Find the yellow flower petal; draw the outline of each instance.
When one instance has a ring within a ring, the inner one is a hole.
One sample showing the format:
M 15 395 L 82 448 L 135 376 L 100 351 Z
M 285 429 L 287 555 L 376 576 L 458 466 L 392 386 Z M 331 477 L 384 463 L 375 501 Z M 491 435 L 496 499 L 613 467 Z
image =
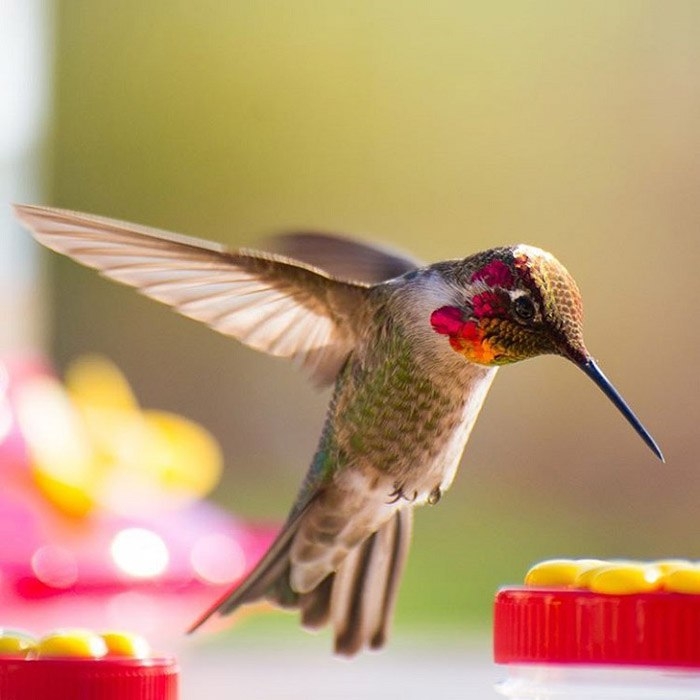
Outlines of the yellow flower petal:
M 543 561 L 530 568 L 525 577 L 525 584 L 531 586 L 568 586 L 572 584 L 579 572 L 579 568 L 575 560 L 569 559 L 553 559 Z
M 664 586 L 665 590 L 672 592 L 691 594 L 700 594 L 700 566 L 688 564 L 685 568 L 678 568 L 666 574 L 664 578 Z
M 8 656 L 24 658 L 32 654 L 35 650 L 37 643 L 36 639 L 24 631 L 4 628 L 0 628 L 0 656 Z
M 107 647 L 107 653 L 112 656 L 117 656 L 141 659 L 149 657 L 151 653 L 150 646 L 145 638 L 137 634 L 120 631 L 110 631 L 100 634 L 105 642 Z
M 151 456 L 153 466 L 157 471 L 159 480 L 164 489 L 174 494 L 181 493 L 196 497 L 204 496 L 212 490 L 220 478 L 223 460 L 219 445 L 209 432 L 199 425 L 182 417 L 163 411 L 150 410 L 143 413 L 148 424 L 154 431 L 154 441 L 151 446 Z
M 107 654 L 107 645 L 102 637 L 91 631 L 83 629 L 66 629 L 58 630 L 43 637 L 39 641 L 37 647 L 37 658 L 66 657 L 101 658 Z
M 662 572 L 652 564 L 630 562 L 616 564 L 612 563 L 608 566 L 602 568 L 590 578 L 589 589 L 596 593 L 622 595 L 651 592 L 661 588 Z
M 88 355 L 75 360 L 67 369 L 65 377 L 66 388 L 74 401 L 81 407 L 88 406 L 94 408 L 129 411 L 138 409 L 138 403 L 127 380 L 117 366 L 105 358 L 95 355 Z
M 94 486 L 96 474 L 94 469 L 96 456 L 85 425 L 60 383 L 56 380 L 48 377 L 41 377 L 33 380 L 20 388 L 17 399 L 19 423 L 29 451 L 35 483 L 44 496 L 65 513 L 74 516 L 83 516 L 91 509 L 93 502 L 91 495 Z

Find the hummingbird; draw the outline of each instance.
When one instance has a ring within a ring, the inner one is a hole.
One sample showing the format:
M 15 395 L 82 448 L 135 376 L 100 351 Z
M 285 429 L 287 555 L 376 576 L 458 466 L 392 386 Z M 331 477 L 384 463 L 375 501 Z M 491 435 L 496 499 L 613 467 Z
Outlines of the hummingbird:
M 279 607 L 299 610 L 302 626 L 310 630 L 332 625 L 336 653 L 347 656 L 383 646 L 388 636 L 411 536 L 413 508 L 437 503 L 452 482 L 472 429 L 499 366 L 546 354 L 563 356 L 584 371 L 614 404 L 658 458 L 664 461 L 659 447 L 597 365 L 583 343 L 581 295 L 574 279 L 554 255 L 526 244 L 497 247 L 465 257 L 426 265 L 405 254 L 334 234 L 294 233 L 274 237 L 269 252 L 230 250 L 219 244 L 97 216 L 32 205 L 15 205 L 16 216 L 42 244 L 137 290 L 255 349 L 297 362 L 318 386 L 333 385 L 332 396 L 317 449 L 284 526 L 254 569 L 192 625 L 191 632 L 216 613 L 225 616 L 245 604 L 266 600 Z

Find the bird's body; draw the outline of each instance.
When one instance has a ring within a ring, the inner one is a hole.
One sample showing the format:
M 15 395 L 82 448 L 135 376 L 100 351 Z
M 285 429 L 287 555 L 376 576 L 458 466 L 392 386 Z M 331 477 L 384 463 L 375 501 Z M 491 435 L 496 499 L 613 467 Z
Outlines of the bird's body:
M 349 322 L 358 327 L 356 343 L 338 374 L 320 443 L 281 537 L 295 533 L 282 551 L 282 560 L 288 568 L 264 594 L 278 604 L 302 608 L 304 625 L 314 628 L 331 618 L 336 634 L 336 650 L 350 654 L 362 647 L 382 645 L 393 608 L 395 589 L 407 552 L 413 507 L 427 503 L 435 504 L 451 485 L 471 431 L 497 368 L 464 362 L 447 343 L 434 343 L 436 333 L 426 321 L 439 299 L 444 300 L 450 287 L 433 267 L 425 267 L 368 288 L 365 299 Z M 251 590 L 239 589 L 223 603 L 224 609 L 255 599 L 261 591 L 259 585 Z M 375 532 L 382 531 L 385 542 L 374 551 L 374 559 L 362 558 L 364 544 Z M 318 602 L 317 590 L 333 597 Z M 274 567 L 261 567 L 263 573 Z
M 352 654 L 365 647 L 379 648 L 385 641 L 410 538 L 413 506 L 437 503 L 453 480 L 465 446 L 498 366 L 546 353 L 560 354 L 578 364 L 608 395 L 657 454 L 659 449 L 594 363 L 583 345 L 581 301 L 575 282 L 559 262 L 546 252 L 524 245 L 496 248 L 462 259 L 423 266 L 409 258 L 370 245 L 332 236 L 300 234 L 277 239 L 283 255 L 227 250 L 220 246 L 108 219 L 43 207 L 19 206 L 16 213 L 41 242 L 196 319 L 255 348 L 298 361 L 318 384 L 335 384 L 319 446 L 286 523 L 270 549 L 247 578 L 201 618 L 195 628 L 215 612 L 226 614 L 249 602 L 266 599 L 284 607 L 300 608 L 303 625 L 313 628 L 332 623 L 338 653 Z
M 368 308 L 371 312 L 364 321 L 362 334 L 339 374 L 328 416 L 328 427 L 319 450 L 320 464 L 329 459 L 335 465 L 329 470 L 352 467 L 383 475 L 408 500 L 423 504 L 432 493 L 446 490 L 451 483 L 465 444 L 496 369 L 464 362 L 446 343 L 435 343 L 435 333 L 425 320 L 430 314 L 431 299 L 420 277 L 431 278 L 431 272 L 416 273 L 409 281 L 402 278 L 374 287 L 368 296 Z

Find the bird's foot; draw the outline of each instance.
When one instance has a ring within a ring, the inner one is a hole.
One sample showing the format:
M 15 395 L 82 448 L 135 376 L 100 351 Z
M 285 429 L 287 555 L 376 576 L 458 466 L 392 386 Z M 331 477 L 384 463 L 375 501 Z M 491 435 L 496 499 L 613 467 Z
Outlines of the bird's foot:
M 411 503 L 417 499 L 418 495 L 418 491 L 413 491 L 412 495 L 407 495 L 404 491 L 404 484 L 395 484 L 395 490 L 389 494 L 389 499 L 386 503 L 390 505 L 397 503 L 400 500 L 405 500 Z
M 430 505 L 436 505 L 440 501 L 442 494 L 441 490 L 440 485 L 436 485 L 431 491 L 427 498 L 427 503 Z

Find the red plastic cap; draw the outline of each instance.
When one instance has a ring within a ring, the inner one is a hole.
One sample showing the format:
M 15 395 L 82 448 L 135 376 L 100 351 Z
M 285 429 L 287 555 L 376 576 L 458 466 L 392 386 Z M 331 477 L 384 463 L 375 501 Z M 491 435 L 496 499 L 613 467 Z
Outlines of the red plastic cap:
M 72 698 L 84 700 L 178 700 L 178 679 L 179 669 L 174 659 L 160 658 L 144 660 L 126 659 L 36 659 L 0 658 L 0 699 L 5 700 L 57 700 Z
M 624 595 L 608 595 L 573 589 L 517 587 L 500 590 L 496 597 L 494 614 L 494 658 L 497 663 L 545 664 L 549 663 L 652 666 L 659 667 L 700 667 L 700 595 L 662 592 Z

